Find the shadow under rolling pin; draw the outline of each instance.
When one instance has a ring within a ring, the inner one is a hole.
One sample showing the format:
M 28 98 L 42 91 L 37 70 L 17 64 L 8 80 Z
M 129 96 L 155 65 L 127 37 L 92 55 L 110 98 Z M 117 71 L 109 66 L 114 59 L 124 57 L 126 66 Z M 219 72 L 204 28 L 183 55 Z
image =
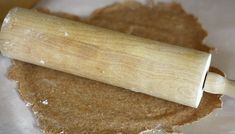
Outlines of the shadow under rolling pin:
M 211 59 L 211 54 L 187 48 L 167 44 L 134 36 L 97 27 L 61 18 L 40 13 L 36 11 L 19 8 L 16 8 L 11 10 L 5 18 L 0 33 L 0 48 L 2 55 L 22 61 L 49 68 L 69 73 L 102 82 L 134 91 L 139 92 L 192 107 L 198 107 L 203 93 L 203 84 L 205 80 L 205 91 L 212 93 L 216 93 L 230 95 L 234 95 L 234 83 L 219 75 L 209 72 L 206 78 Z

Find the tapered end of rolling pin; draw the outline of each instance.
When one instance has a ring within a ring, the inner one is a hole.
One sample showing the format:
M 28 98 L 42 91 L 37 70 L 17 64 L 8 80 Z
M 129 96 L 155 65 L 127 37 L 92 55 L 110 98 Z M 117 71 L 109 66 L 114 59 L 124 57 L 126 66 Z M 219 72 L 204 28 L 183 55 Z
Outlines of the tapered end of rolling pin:
M 5 29 L 9 29 L 10 26 L 13 25 L 10 21 L 14 21 L 12 20 L 11 20 L 15 14 L 18 10 L 20 8 L 15 8 L 11 9 L 5 17 L 2 23 L 1 28 L 1 32 L 5 30 Z M 13 20 L 16 21 L 18 20 Z
M 215 73 L 209 72 L 207 76 L 204 88 L 204 92 L 205 91 L 209 93 L 216 94 L 220 94 L 227 95 L 233 97 L 235 97 L 235 81 L 229 80 L 226 78 L 220 75 Z

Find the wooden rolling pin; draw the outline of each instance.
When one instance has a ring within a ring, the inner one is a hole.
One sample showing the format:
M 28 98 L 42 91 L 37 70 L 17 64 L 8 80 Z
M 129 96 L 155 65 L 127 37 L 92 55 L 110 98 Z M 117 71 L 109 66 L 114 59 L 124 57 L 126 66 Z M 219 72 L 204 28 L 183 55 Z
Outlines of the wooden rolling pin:
M 52 16 L 40 13 L 36 11 L 18 8 L 15 8 L 10 11 L 6 17 L 2 26 L 0 37 L 0 48 L 2 55 L 15 59 L 41 66 L 69 73 L 98 81 L 150 95 L 192 107 L 198 107 L 203 93 L 203 86 L 210 63 L 211 58 L 211 54 L 191 49 L 180 47 L 121 33 L 97 27 Z M 231 82 L 220 76 L 215 74 L 209 73 L 207 79 L 205 87 L 209 92 L 218 93 L 223 93 L 225 87 L 228 95 L 233 92 L 228 89 L 234 87 Z M 228 83 L 230 83 L 228 87 L 224 86 Z M 219 87 L 216 86 L 219 80 Z

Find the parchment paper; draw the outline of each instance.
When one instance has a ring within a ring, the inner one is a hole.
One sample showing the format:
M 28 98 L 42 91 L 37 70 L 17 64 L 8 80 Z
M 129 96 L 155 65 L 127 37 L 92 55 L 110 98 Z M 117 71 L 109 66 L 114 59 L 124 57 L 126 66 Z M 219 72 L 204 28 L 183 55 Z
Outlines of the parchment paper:
M 235 34 L 235 28 L 233 27 L 235 19 L 234 9 L 235 1 L 229 0 L 222 1 L 216 0 L 182 0 L 181 2 L 183 6 L 188 12 L 192 13 L 197 16 L 204 27 L 209 33 L 208 40 L 207 38 L 206 43 L 210 45 L 219 48 L 217 52 L 213 54 L 213 62 L 212 64 L 221 69 L 227 74 L 230 79 L 235 79 L 234 63 L 233 61 L 235 57 L 235 49 L 233 43 L 235 39 L 233 37 Z M 17 93 L 15 89 L 16 83 L 13 82 L 6 79 L 5 75 L 7 68 L 10 64 L 9 59 L 0 57 L 0 98 L 1 102 L 0 107 L 0 133 L 17 134 L 21 134 L 41 133 L 36 126 L 36 123 L 30 111 L 21 100 Z M 228 97 L 224 97 L 224 109 L 222 110 L 216 111 L 207 117 L 203 119 L 198 122 L 194 123 L 189 126 L 184 126 L 182 129 L 184 133 L 212 133 L 216 134 L 225 133 L 231 134 L 235 133 L 234 125 L 235 121 L 235 117 L 233 113 L 235 112 L 235 101 Z M 51 0 L 42 2 L 41 5 L 47 6 L 55 11 L 64 11 L 70 13 L 86 16 L 94 10 L 94 9 L 102 7 L 115 1 L 115 0 L 99 0 L 94 1 L 78 0 L 76 2 L 71 0 Z

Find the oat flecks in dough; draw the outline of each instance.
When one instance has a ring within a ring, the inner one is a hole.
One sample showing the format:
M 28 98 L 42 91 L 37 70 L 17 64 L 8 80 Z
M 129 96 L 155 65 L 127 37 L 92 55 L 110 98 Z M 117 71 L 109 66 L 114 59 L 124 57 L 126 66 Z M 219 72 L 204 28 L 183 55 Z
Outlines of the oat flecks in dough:
M 39 121 L 40 126 L 47 134 L 62 133 L 70 134 L 77 133 L 119 133 L 135 134 L 145 130 L 154 128 L 158 126 L 166 130 L 170 130 L 174 126 L 189 123 L 205 116 L 222 105 L 219 96 L 205 93 L 199 108 L 195 109 L 177 104 L 142 94 L 90 80 L 64 73 L 17 61 L 16 60 L 9 72 L 9 78 L 19 81 L 19 87 L 18 91 L 24 100 L 32 105 L 32 109 Z M 195 17 L 186 13 L 179 4 L 174 3 L 166 4 L 162 3 L 155 6 L 145 6 L 135 2 L 129 3 L 117 4 L 98 10 L 88 19 L 83 21 L 87 23 L 139 36 L 182 46 L 195 48 L 202 50 L 209 51 L 209 48 L 203 45 L 202 42 L 207 33 L 203 30 Z M 47 105 L 42 104 L 42 100 L 47 100 Z

